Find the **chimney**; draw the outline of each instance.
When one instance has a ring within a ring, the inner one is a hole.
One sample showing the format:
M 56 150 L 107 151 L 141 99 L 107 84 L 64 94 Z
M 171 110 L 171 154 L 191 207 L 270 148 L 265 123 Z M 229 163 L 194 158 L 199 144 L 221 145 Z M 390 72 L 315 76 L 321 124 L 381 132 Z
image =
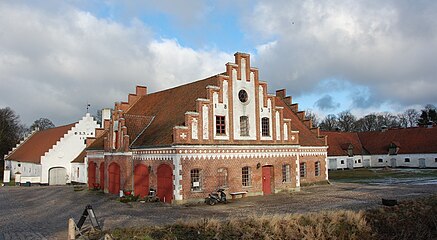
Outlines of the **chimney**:
M 111 118 L 111 109 L 109 108 L 105 108 L 103 109 L 102 110 L 102 128 L 103 126 L 103 122 L 104 124 L 105 120 L 110 120 Z
M 381 128 L 381 132 L 386 132 L 388 128 L 386 127 L 388 126 L 383 125 Z

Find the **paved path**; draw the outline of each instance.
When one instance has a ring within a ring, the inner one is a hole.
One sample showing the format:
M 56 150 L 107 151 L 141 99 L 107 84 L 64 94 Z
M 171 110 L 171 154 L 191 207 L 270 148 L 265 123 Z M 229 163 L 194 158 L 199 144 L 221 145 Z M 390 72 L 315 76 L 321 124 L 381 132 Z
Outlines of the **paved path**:
M 0 187 L 0 240 L 19 239 L 66 239 L 67 222 L 70 217 L 78 220 L 86 204 L 91 204 L 101 225 L 105 229 L 152 224 L 162 224 L 174 222 L 180 219 L 189 219 L 238 217 L 254 214 L 302 213 L 323 210 L 348 209 L 362 209 L 379 205 L 382 197 L 402 199 L 406 199 L 433 194 L 437 194 L 437 183 L 424 185 L 420 184 L 372 185 L 344 183 L 335 183 L 331 185 L 308 187 L 299 192 L 293 193 L 285 193 L 262 197 L 250 197 L 236 200 L 225 205 L 208 206 L 204 204 L 181 205 L 175 206 L 158 203 L 145 203 L 124 204 L 117 201 L 114 196 L 104 195 L 87 190 L 75 192 L 72 186 L 47 187 Z

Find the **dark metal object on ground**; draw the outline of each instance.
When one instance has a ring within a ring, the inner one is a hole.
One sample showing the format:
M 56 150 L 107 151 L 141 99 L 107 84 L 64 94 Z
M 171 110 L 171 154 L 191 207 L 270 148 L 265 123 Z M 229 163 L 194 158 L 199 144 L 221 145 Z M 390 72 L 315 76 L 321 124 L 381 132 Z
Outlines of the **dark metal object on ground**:
M 93 227 L 94 229 L 101 230 L 100 226 L 98 222 L 93 209 L 91 205 L 87 205 L 84 210 L 82 215 L 78 223 L 77 224 L 77 228 L 80 230 L 82 227 L 87 217 L 89 216 Z

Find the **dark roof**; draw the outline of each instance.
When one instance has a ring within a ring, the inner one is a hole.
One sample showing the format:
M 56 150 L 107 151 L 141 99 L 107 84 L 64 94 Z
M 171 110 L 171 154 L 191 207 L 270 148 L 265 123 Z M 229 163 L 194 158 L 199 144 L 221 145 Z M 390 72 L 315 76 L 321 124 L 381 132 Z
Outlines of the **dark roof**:
M 357 133 L 353 132 L 338 132 L 322 131 L 320 135 L 326 135 L 328 140 L 328 156 L 343 156 L 348 155 L 348 148 L 352 145 L 353 154 L 358 155 L 365 154 L 365 150 L 364 150 L 359 137 Z
M 148 116 L 153 118 L 147 128 L 140 134 L 136 140 L 132 139 L 131 145 L 133 148 L 142 146 L 165 145 L 171 145 L 173 141 L 173 127 L 184 125 L 185 117 L 185 113 L 188 111 L 196 111 L 196 99 L 201 98 L 207 98 L 207 85 L 217 86 L 217 75 L 209 78 L 166 90 L 146 95 L 142 97 L 130 108 L 126 114 L 131 115 Z
M 6 158 L 6 160 L 11 160 L 23 162 L 38 163 L 38 165 L 41 161 L 41 157 L 53 147 L 71 128 L 75 126 L 76 122 L 71 124 L 57 127 L 41 131 L 35 133 L 30 137 L 9 155 Z
M 394 129 L 389 129 L 383 132 L 370 132 L 358 133 L 358 134 L 363 145 L 371 154 L 388 154 L 389 144 L 394 143 L 399 149 L 398 154 L 417 153 L 437 153 L 437 128 L 415 127 L 416 128 Z
M 291 130 L 295 131 L 299 131 L 299 144 L 303 146 L 324 146 L 324 139 L 319 139 L 317 135 L 310 130 L 299 118 L 283 100 L 278 97 L 276 97 L 276 105 L 282 107 L 284 107 L 283 116 L 284 118 L 291 119 Z
M 96 136 L 96 140 L 89 145 L 85 150 L 104 150 L 104 138 L 107 137 L 108 131 L 109 130 L 105 130 L 103 133 L 98 136 Z

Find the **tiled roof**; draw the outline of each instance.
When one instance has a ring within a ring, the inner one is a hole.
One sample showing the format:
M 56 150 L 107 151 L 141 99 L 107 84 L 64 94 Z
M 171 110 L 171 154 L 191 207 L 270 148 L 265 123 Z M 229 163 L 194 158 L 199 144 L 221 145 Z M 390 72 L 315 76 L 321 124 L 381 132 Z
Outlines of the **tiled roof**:
M 437 153 L 437 128 L 415 127 L 416 128 L 394 129 L 390 129 L 383 132 L 370 132 L 358 133 L 358 134 L 363 145 L 371 154 L 388 154 L 389 145 L 393 143 L 400 148 L 397 154 L 417 153 Z
M 173 127 L 176 126 L 184 125 L 186 111 L 196 111 L 196 99 L 201 98 L 206 98 L 207 92 L 206 86 L 211 85 L 217 86 L 217 77 L 214 76 L 209 78 L 159 92 L 149 94 L 142 97 L 130 108 L 127 114 L 154 117 L 149 126 L 138 137 L 136 141 L 132 143 L 132 147 L 164 145 L 171 145 L 172 141 Z
M 351 144 L 353 148 L 353 154 L 358 155 L 365 154 L 365 150 L 364 150 L 359 137 L 357 133 L 353 132 L 338 132 L 322 131 L 320 135 L 326 135 L 328 140 L 328 156 L 343 156 L 348 155 L 348 148 Z
M 278 97 L 276 97 L 276 105 L 279 106 L 284 107 L 284 112 L 283 110 L 284 118 L 291 119 L 291 130 L 295 131 L 299 131 L 299 141 L 300 145 L 305 146 L 325 146 L 324 141 L 323 139 L 319 139 L 318 136 L 309 129 L 290 108 L 283 100 Z
M 433 127 L 434 128 L 414 127 L 416 128 L 393 129 L 389 129 L 383 132 L 381 131 L 352 133 L 348 132 L 322 132 L 321 134 L 328 136 L 328 156 L 342 156 L 347 155 L 347 151 L 344 150 L 344 144 L 352 143 L 354 147 L 354 155 L 362 154 L 356 150 L 362 149 L 363 153 L 372 154 L 389 154 L 389 145 L 392 144 L 396 145 L 399 149 L 397 154 L 409 154 L 432 153 L 437 153 L 437 128 Z
M 57 127 L 41 131 L 35 133 L 9 155 L 6 158 L 6 160 L 11 160 L 23 162 L 27 162 L 40 164 L 42 156 L 52 148 L 56 143 L 59 140 L 73 127 L 74 127 L 76 123 L 71 124 Z
M 96 140 L 93 142 L 87 147 L 86 146 L 86 150 L 104 150 L 104 138 L 107 137 L 108 131 L 109 130 L 105 130 L 101 135 L 97 136 L 96 135 Z
M 84 160 L 86 156 L 86 153 L 85 149 L 72 161 L 70 162 L 73 163 L 84 163 Z
M 127 128 L 127 133 L 132 141 L 134 141 L 145 129 L 146 128 L 151 124 L 154 119 L 154 116 L 144 116 L 140 115 L 124 114 L 125 124 Z

